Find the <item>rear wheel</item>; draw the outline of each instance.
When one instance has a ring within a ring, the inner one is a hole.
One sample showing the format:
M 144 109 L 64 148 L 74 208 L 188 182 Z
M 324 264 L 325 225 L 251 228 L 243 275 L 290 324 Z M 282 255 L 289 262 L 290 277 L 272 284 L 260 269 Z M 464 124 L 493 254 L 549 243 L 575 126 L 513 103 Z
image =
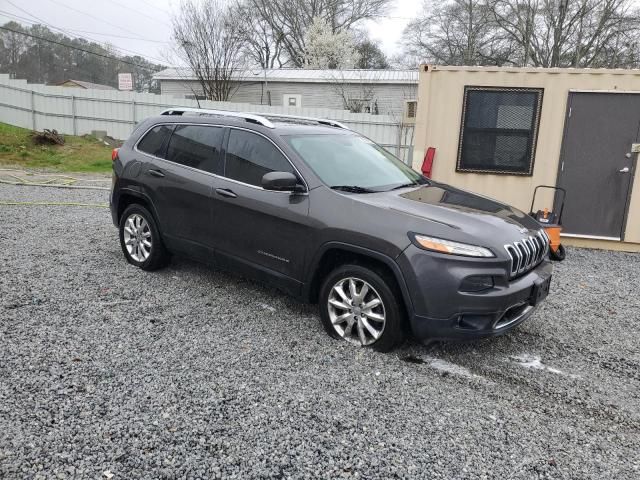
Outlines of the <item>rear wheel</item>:
M 399 344 L 403 338 L 402 320 L 403 316 L 399 300 L 395 293 L 393 282 L 382 274 L 361 265 L 344 265 L 336 269 L 326 277 L 321 288 L 319 302 L 321 319 L 326 332 L 334 338 L 342 339 L 359 346 L 371 347 L 379 351 L 389 351 Z
M 123 213 L 120 220 L 119 231 L 120 241 L 122 250 L 128 262 L 144 270 L 155 270 L 167 264 L 168 256 L 161 239 L 157 226 L 153 217 L 147 209 L 140 205 L 135 204 L 127 207 Z

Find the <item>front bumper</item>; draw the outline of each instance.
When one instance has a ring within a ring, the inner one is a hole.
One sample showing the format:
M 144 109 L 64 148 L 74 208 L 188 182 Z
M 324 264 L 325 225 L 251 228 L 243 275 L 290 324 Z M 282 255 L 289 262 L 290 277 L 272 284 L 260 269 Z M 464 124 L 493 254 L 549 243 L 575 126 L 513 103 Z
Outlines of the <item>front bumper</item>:
M 425 252 L 411 245 L 398 259 L 405 276 L 414 312 L 410 319 L 411 327 L 416 338 L 420 340 L 464 340 L 501 335 L 523 322 L 533 314 L 539 305 L 539 290 L 541 285 L 547 286 L 552 272 L 551 263 L 546 259 L 531 271 L 513 281 L 508 278 L 509 261 L 498 259 L 478 259 Z M 475 275 L 493 276 L 495 287 L 479 292 L 465 292 L 460 290 L 463 279 Z

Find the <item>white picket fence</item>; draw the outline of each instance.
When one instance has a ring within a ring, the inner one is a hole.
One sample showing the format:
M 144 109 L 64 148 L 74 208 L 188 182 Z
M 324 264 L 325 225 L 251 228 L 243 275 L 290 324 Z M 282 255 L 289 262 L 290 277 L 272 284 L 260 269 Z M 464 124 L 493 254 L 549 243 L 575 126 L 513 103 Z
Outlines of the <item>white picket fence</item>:
M 176 98 L 164 95 L 104 90 L 87 90 L 28 83 L 24 80 L 12 79 L 7 74 L 0 74 L 0 122 L 35 130 L 54 129 L 63 134 L 82 135 L 97 131 L 106 131 L 108 135 L 118 139 L 126 139 L 139 121 L 158 114 L 164 109 L 177 106 L 198 107 L 196 100 Z M 331 119 L 340 121 L 351 129 L 372 139 L 408 163 L 412 159 L 413 125 L 401 125 L 401 120 L 389 115 L 358 114 L 343 110 L 308 108 L 278 107 L 227 102 L 199 101 L 202 108 L 260 113 L 287 114 Z

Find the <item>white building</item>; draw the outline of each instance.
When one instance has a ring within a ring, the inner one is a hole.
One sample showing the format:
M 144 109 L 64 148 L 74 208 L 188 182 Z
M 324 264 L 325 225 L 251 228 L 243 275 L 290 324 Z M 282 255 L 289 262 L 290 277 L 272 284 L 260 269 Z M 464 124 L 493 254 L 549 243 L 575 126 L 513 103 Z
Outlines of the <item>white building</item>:
M 229 101 L 242 103 L 313 108 L 347 109 L 355 112 L 402 115 L 407 107 L 406 103 L 416 101 L 418 81 L 418 70 L 326 70 L 304 69 L 261 69 L 238 72 L 236 76 L 238 84 Z M 159 80 L 162 94 L 183 98 L 202 98 L 202 88 L 191 70 L 171 68 L 158 72 L 153 78 Z M 408 108 L 414 108 L 416 104 L 410 104 Z

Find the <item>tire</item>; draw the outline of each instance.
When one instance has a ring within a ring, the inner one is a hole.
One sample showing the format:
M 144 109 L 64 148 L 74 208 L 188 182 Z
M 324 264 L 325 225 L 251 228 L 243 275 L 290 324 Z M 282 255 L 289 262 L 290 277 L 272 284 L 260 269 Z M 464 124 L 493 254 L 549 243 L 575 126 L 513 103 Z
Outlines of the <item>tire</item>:
M 550 250 L 549 255 L 550 255 L 550 259 L 554 261 L 563 261 L 566 257 L 566 252 L 564 247 L 561 243 L 558 247 L 557 251 Z
M 404 311 L 400 302 L 401 298 L 394 281 L 382 273 L 361 265 L 348 264 L 336 268 L 324 279 L 319 296 L 319 305 L 321 321 L 327 333 L 333 338 L 342 339 L 359 346 L 369 347 L 382 352 L 388 352 L 401 343 L 404 337 Z M 366 288 L 364 298 L 361 297 L 366 284 Z
M 147 271 L 159 269 L 167 264 L 169 256 L 164 246 L 154 218 L 146 208 L 137 204 L 132 204 L 126 208 L 121 217 L 119 227 L 119 237 L 122 250 L 127 261 L 131 264 Z

